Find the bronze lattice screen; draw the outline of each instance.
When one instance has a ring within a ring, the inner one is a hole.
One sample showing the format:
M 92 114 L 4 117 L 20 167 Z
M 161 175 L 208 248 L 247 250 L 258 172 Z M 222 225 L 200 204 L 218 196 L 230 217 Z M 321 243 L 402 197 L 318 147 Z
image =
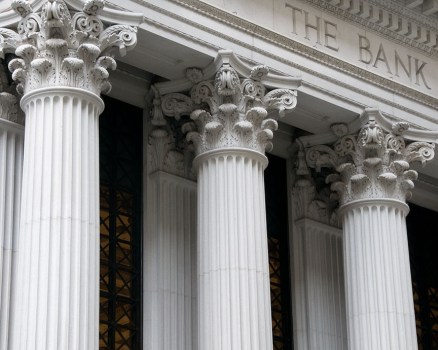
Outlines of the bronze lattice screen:
M 407 218 L 407 222 L 409 245 L 409 249 L 413 287 L 413 291 L 417 330 L 418 344 L 419 350 L 438 350 L 438 256 L 437 252 L 438 246 L 438 237 L 436 227 L 436 223 L 438 219 L 438 213 L 412 204 L 410 204 L 410 212 Z
M 141 110 L 121 102 L 105 98 L 106 108 L 100 119 L 100 280 L 100 329 L 99 350 L 139 350 L 141 345 L 141 226 L 142 132 L 142 115 Z
M 271 304 L 273 335 L 273 350 L 290 350 L 293 348 L 291 323 L 292 323 L 290 294 L 290 281 L 288 227 L 287 196 L 286 161 L 280 158 L 273 156 L 269 156 L 269 165 L 265 172 L 265 184 L 269 258 L 271 297 Z

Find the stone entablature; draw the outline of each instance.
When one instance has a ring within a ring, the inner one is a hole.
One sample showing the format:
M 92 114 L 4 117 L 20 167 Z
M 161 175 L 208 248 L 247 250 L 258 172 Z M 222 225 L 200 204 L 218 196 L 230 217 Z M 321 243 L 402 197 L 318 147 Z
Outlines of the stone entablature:
M 218 1 L 171 0 L 176 3 L 192 10 L 197 14 L 232 28 L 244 36 L 249 32 L 269 46 L 276 46 L 278 50 L 265 51 L 263 45 L 251 45 L 237 37 L 228 36 L 226 31 L 214 32 L 218 37 L 272 58 L 280 62 L 347 89 L 353 93 L 363 94 L 366 98 L 393 106 L 411 115 L 419 115 L 426 120 L 430 118 L 429 114 L 422 113 L 417 109 L 410 109 L 408 105 L 399 103 L 399 100 L 390 99 L 384 94 L 376 94 L 373 89 L 365 90 L 350 82 L 330 73 L 331 69 L 348 74 L 353 79 L 359 78 L 362 82 L 389 91 L 429 107 L 435 108 L 437 101 L 435 92 L 438 88 L 438 79 L 436 65 L 437 52 L 435 45 L 427 46 L 397 32 L 393 32 L 384 26 L 342 9 L 323 0 L 296 0 L 268 1 L 258 5 L 263 11 L 257 11 L 251 6 L 245 12 L 245 7 L 231 2 L 225 7 Z M 194 22 L 140 0 L 147 7 L 195 27 L 203 30 L 202 24 L 198 24 L 199 18 Z M 285 50 L 301 55 L 312 63 L 307 65 L 299 64 L 297 60 L 288 59 L 280 52 Z M 433 42 L 435 31 L 427 29 L 420 34 Z M 298 8 L 295 12 L 298 32 L 294 33 L 293 7 Z M 318 70 L 319 63 L 330 68 L 326 71 Z M 359 34 L 365 34 L 366 39 L 360 39 Z M 426 16 L 418 15 L 429 19 L 429 22 L 434 20 Z M 367 50 L 367 38 L 371 47 Z M 350 5 L 351 1 L 346 1 L 342 3 Z M 372 14 L 383 12 L 378 9 Z M 333 8 L 335 12 L 330 12 L 328 8 Z M 407 13 L 414 12 L 406 8 Z M 306 29 L 309 34 L 306 39 Z M 366 56 L 371 52 L 372 57 Z

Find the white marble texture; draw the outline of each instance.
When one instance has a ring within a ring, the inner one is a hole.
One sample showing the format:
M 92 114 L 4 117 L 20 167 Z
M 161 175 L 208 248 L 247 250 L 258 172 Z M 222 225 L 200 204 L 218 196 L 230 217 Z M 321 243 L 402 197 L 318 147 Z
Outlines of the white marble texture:
M 407 205 L 397 200 L 374 199 L 354 202 L 343 206 L 344 248 L 347 309 L 348 341 L 348 350 L 418 350 L 414 309 L 405 217 L 408 211 Z
M 272 335 L 270 291 L 263 172 L 267 159 L 259 153 L 246 149 L 227 148 L 207 153 L 198 157 L 199 166 L 198 181 L 198 267 L 199 285 L 198 290 L 199 304 L 199 350 L 272 350 Z
M 21 181 L 23 161 L 24 133 L 24 128 L 22 125 L 9 121 L 7 116 L 0 114 L 0 350 L 9 350 L 9 326 L 11 314 L 11 308 L 10 304 L 13 297 L 13 283 L 15 283 L 16 263 L 17 243 L 19 224 L 19 213 L 21 189 Z M 6 102 L 0 99 L 1 104 Z
M 98 96 L 76 88 L 47 88 L 32 92 L 23 97 L 21 104 L 26 114 L 26 120 L 21 214 L 18 250 L 17 290 L 13 305 L 13 322 L 11 350 L 49 350 L 98 349 L 99 299 L 99 149 L 98 118 L 104 104 Z

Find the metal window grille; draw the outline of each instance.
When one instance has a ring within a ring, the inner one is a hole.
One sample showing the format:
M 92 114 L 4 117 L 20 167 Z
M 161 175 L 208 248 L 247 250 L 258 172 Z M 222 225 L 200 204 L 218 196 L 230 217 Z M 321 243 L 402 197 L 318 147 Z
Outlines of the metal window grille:
M 273 335 L 273 346 L 274 350 L 291 350 L 293 347 L 292 340 L 290 292 L 290 281 L 288 229 L 287 197 L 286 161 L 280 158 L 273 156 L 269 156 L 269 165 L 265 172 L 266 205 L 268 237 L 270 277 L 271 295 L 271 304 Z
M 118 101 L 106 98 L 106 108 L 100 119 L 100 259 L 100 329 L 99 350 L 139 350 L 141 345 L 141 210 L 142 144 L 142 114 L 141 110 Z
M 438 245 L 438 238 L 436 234 L 436 229 L 434 224 L 438 218 L 438 213 L 410 204 L 410 213 L 407 218 L 409 248 L 411 267 L 413 286 L 413 292 L 419 350 L 438 350 L 438 257 L 436 254 L 436 248 Z

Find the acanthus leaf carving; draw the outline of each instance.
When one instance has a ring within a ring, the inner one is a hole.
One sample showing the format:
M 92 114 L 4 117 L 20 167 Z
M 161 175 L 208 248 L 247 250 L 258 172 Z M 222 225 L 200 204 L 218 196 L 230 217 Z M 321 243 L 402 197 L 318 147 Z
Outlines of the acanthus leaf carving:
M 269 71 L 266 66 L 260 65 L 253 68 L 248 77 L 240 77 L 236 70 L 228 63 L 224 63 L 217 71 L 213 80 L 199 80 L 203 75 L 200 69 L 191 68 L 185 73 L 191 76 L 190 80 L 194 83 L 188 95 L 180 93 L 172 93 L 162 96 L 162 110 L 165 115 L 179 119 L 183 115 L 189 115 L 197 129 L 187 133 L 187 140 L 195 145 L 196 152 L 198 155 L 211 150 L 226 148 L 246 148 L 262 153 L 272 148 L 273 133 L 278 127 L 277 121 L 271 116 L 277 115 L 282 117 L 287 110 L 292 110 L 296 105 L 297 91 L 289 89 L 277 89 L 267 93 L 262 81 Z
M 104 6 L 104 0 L 89 0 L 84 3 L 83 10 L 79 12 L 71 11 L 63 0 L 47 0 L 39 12 L 34 12 L 28 2 L 24 0 L 13 0 L 12 7 L 22 18 L 18 24 L 16 33 L 6 29 L 0 29 L 0 56 L 14 49 L 18 58 L 10 62 L 9 69 L 14 73 L 13 78 L 18 82 L 17 89 L 19 93 L 23 94 L 39 88 L 54 86 L 60 86 L 82 88 L 97 94 L 111 90 L 108 70 L 114 70 L 116 66 L 114 55 L 119 54 L 124 55 L 136 46 L 136 28 L 124 25 L 112 25 L 107 27 L 98 16 Z
M 0 119 L 4 119 L 9 121 L 15 123 L 23 125 L 24 121 L 23 115 L 20 110 L 18 106 L 18 101 L 17 97 L 11 94 L 3 91 L 0 95 Z
M 322 182 L 318 180 L 318 172 L 311 170 L 307 165 L 305 151 L 301 147 L 295 157 L 295 172 L 296 178 L 292 189 L 293 193 L 292 198 L 293 217 L 294 221 L 306 218 L 332 226 L 339 227 L 339 223 L 337 212 L 338 204 L 338 197 L 333 195 L 329 187 Z M 339 174 L 333 173 L 327 176 L 339 178 Z M 317 188 L 318 181 L 321 184 Z
M 14 53 L 19 44 L 21 37 L 20 35 L 12 30 L 5 28 L 0 28 L 0 59 L 4 59 L 6 54 L 9 53 Z
M 175 117 L 178 121 L 182 115 L 189 115 L 193 109 L 193 101 L 187 96 L 183 94 L 179 93 L 171 93 L 163 96 L 161 105 L 163 113 L 168 116 Z
M 434 156 L 434 144 L 426 142 L 409 142 L 403 137 L 403 133 L 409 128 L 409 124 L 404 122 L 394 123 L 389 131 L 385 130 L 376 120 L 370 118 L 369 122 L 361 129 L 357 135 L 346 135 L 332 145 L 318 145 L 310 147 L 306 150 L 306 160 L 308 165 L 320 172 L 322 167 L 333 167 L 340 176 L 331 175 L 327 177 L 327 182 L 332 184 L 331 188 L 338 193 L 342 205 L 358 199 L 381 198 L 386 198 L 404 201 L 409 198 L 417 175 L 416 171 L 410 169 L 411 164 L 417 162 L 423 165 L 432 160 Z
M 176 119 L 175 116 L 169 117 L 165 117 L 162 112 L 162 107 L 165 103 L 160 97 L 155 87 L 152 87 L 155 93 L 155 97 L 153 101 L 153 107 L 150 120 L 152 128 L 149 138 L 148 147 L 148 154 L 149 164 L 148 168 L 152 174 L 157 171 L 163 171 L 175 175 L 193 180 L 197 178 L 192 168 L 192 164 L 194 156 L 192 148 L 188 144 L 183 134 L 190 133 L 193 129 L 193 123 L 187 120 Z

